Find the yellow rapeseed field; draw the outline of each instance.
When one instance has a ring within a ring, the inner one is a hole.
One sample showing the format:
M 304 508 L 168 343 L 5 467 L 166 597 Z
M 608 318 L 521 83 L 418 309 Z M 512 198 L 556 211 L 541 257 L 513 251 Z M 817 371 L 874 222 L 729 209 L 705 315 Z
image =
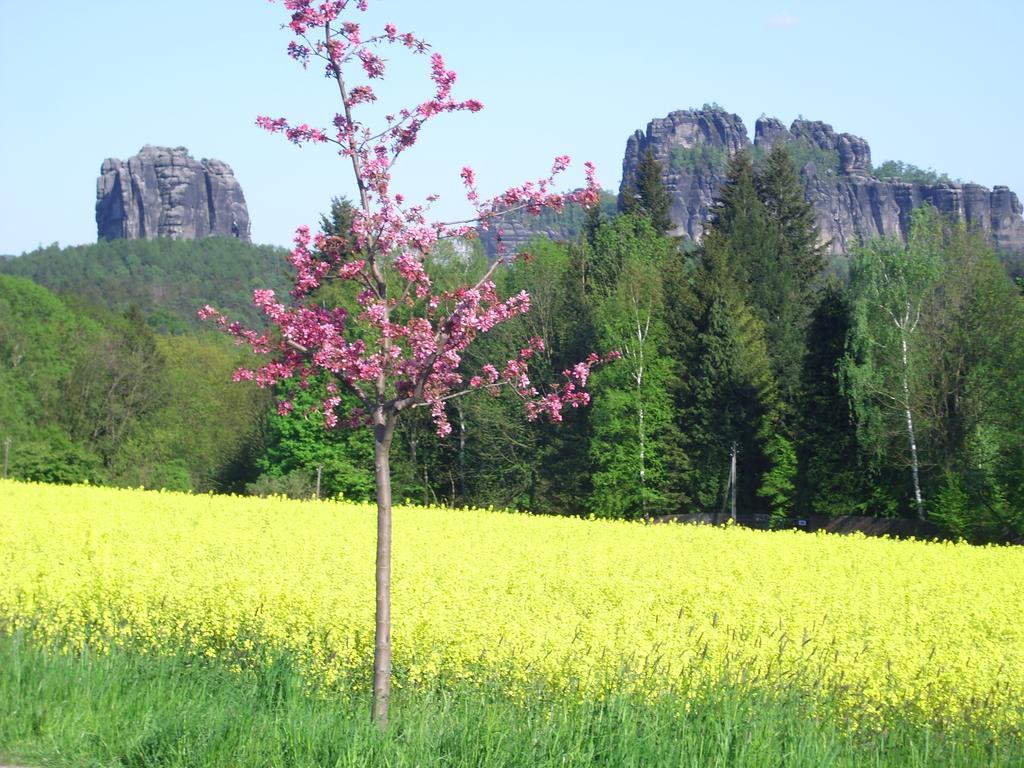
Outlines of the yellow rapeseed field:
M 1024 728 L 1024 549 L 688 526 L 650 526 L 470 510 L 402 507 L 395 509 L 394 646 L 397 685 L 460 679 L 499 681 L 513 696 L 541 683 L 573 696 L 600 696 L 612 687 L 687 695 L 726 679 L 736 684 L 799 687 L 839 705 L 852 724 L 884 725 L 893 715 L 939 725 L 968 722 L 1000 733 Z M 0 481 L 0 626 L 73 647 L 116 643 L 155 652 L 186 650 L 245 664 L 261 649 L 291 651 L 314 686 L 368 681 L 372 653 L 375 511 L 366 505 L 182 494 L 87 487 L 61 487 Z

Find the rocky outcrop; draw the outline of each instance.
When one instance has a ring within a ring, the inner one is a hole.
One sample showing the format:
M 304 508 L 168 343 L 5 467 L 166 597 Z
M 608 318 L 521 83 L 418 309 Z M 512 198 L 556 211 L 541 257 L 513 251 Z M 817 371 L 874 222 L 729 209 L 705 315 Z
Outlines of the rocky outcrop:
M 907 183 L 873 177 L 870 148 L 866 140 L 848 133 L 836 133 L 828 123 L 798 119 L 787 129 L 777 118 L 763 117 L 756 122 L 753 145 L 755 157 L 762 156 L 778 141 L 785 141 L 797 159 L 809 201 L 813 203 L 822 240 L 829 242 L 833 253 L 844 254 L 863 241 L 880 236 L 907 237 L 912 210 L 928 201 L 946 215 L 988 233 L 998 251 L 1019 256 L 1024 253 L 1024 219 L 1018 196 L 1003 185 L 990 190 L 979 185 L 942 182 L 933 184 Z M 640 159 L 649 147 L 662 165 L 664 185 L 673 198 L 671 217 L 676 227 L 673 234 L 699 241 L 714 200 L 723 181 L 727 158 L 739 149 L 752 147 L 741 118 L 718 109 L 677 111 L 649 123 L 646 132 L 638 131 L 627 140 L 620 196 L 629 188 Z
M 586 215 L 584 211 L 578 204 L 570 203 L 559 212 L 546 208 L 536 215 L 521 211 L 500 215 L 488 229 L 477 228 L 477 233 L 486 254 L 492 258 L 502 255 L 512 255 L 528 249 L 531 241 L 538 238 L 559 242 L 574 242 L 584 230 Z M 602 200 L 602 207 L 609 210 L 609 200 Z M 614 199 L 611 199 L 610 210 L 614 211 Z
M 509 217 L 500 224 L 488 229 L 478 228 L 476 234 L 489 258 L 493 258 L 504 255 L 516 254 L 528 249 L 531 242 L 538 237 L 556 242 L 570 242 L 576 240 L 581 230 L 577 224 L 564 216 L 551 212 L 543 222 L 525 214 Z
M 194 160 L 184 147 L 171 148 L 146 145 L 134 156 L 125 161 L 109 158 L 103 162 L 97 184 L 96 220 L 99 240 L 160 238 L 199 239 L 211 236 L 233 237 L 250 243 L 250 221 L 243 193 L 230 167 L 219 160 Z
M 670 217 L 677 227 L 673 234 L 687 236 L 699 242 L 710 209 L 724 179 L 728 156 L 749 145 L 746 129 L 740 117 L 721 110 L 672 111 L 666 118 L 651 120 L 645 133 L 638 130 L 628 139 L 623 164 L 623 182 L 620 188 L 620 197 L 628 191 L 641 158 L 649 148 L 663 169 L 663 181 L 672 198 Z
M 488 229 L 477 228 L 476 233 L 488 257 L 493 258 L 502 255 L 512 255 L 529 249 L 531 241 L 538 238 L 559 242 L 574 242 L 585 232 L 588 213 L 577 203 L 569 203 L 559 212 L 546 208 L 536 215 L 521 211 L 500 215 Z M 604 216 L 614 215 L 617 204 L 616 196 L 601 190 L 598 207 Z

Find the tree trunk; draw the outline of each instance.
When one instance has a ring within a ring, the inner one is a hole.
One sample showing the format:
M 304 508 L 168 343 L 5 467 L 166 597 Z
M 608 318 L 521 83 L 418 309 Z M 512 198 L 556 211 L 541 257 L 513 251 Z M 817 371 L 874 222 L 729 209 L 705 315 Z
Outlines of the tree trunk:
M 733 523 L 737 523 L 737 508 L 736 504 L 738 475 L 737 470 L 737 445 L 734 441 L 731 448 L 730 475 L 730 515 Z
M 374 444 L 375 448 L 375 473 L 377 504 L 376 589 L 375 636 L 373 674 L 373 700 L 372 721 L 382 730 L 387 729 L 392 662 L 391 637 L 391 539 L 392 501 L 390 467 L 390 449 L 397 416 L 378 408 L 373 415 Z
M 456 399 L 455 407 L 458 415 L 459 427 L 459 489 L 460 503 L 466 505 L 466 490 L 465 486 L 466 478 L 466 437 L 467 433 L 466 424 L 462 403 Z
M 910 447 L 911 461 L 911 470 L 917 515 L 919 520 L 924 521 L 926 518 L 924 510 L 919 478 L 919 463 L 912 412 L 910 404 L 908 360 L 908 347 L 905 334 L 901 328 L 902 374 L 902 387 L 904 399 L 904 406 L 906 423 Z
M 641 508 L 643 519 L 648 522 L 650 518 L 647 507 L 646 488 L 646 441 L 643 400 L 644 346 L 649 330 L 651 317 L 649 313 L 646 319 L 646 325 L 642 327 L 635 297 L 634 299 L 634 311 L 637 328 L 637 364 L 634 375 L 637 393 L 638 420 L 639 464 L 639 476 L 641 500 Z

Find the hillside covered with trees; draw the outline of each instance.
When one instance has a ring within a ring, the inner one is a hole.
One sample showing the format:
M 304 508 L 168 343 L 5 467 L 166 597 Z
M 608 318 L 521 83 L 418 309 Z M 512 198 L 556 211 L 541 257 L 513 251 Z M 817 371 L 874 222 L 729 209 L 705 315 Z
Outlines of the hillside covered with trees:
M 668 201 L 653 156 L 643 158 L 626 211 L 592 210 L 572 241 L 534 240 L 529 258 L 496 273 L 502 295 L 528 290 L 533 309 L 478 340 L 464 360 L 467 371 L 512 355 L 533 335 L 548 341 L 536 361 L 542 386 L 593 350 L 619 350 L 622 357 L 597 371 L 590 383 L 592 406 L 568 411 L 562 425 L 523 421 L 517 399 L 480 394 L 448 402 L 452 435 L 439 439 L 427 413 L 416 409 L 400 424 L 392 454 L 395 497 L 430 503 L 521 508 L 540 513 L 638 519 L 679 513 L 722 511 L 732 493 L 741 512 L 764 512 L 779 520 L 797 514 L 926 518 L 950 534 L 980 541 L 1024 536 L 1024 300 L 985 238 L 925 207 L 915 214 L 909 241 L 873 240 L 851 254 L 849 281 L 827 278 L 814 215 L 784 143 L 756 164 L 745 151 L 732 156 L 706 235 L 698 248 L 669 236 Z M 253 287 L 285 288 L 288 272 L 281 250 L 232 242 L 155 240 L 43 249 L 0 266 L 0 439 L 10 440 L 8 474 L 25 479 L 260 493 L 369 499 L 373 493 L 372 437 L 367 430 L 325 429 L 318 409 L 326 382 L 274 393 L 293 402 L 294 414 L 279 415 L 268 392 L 229 379 L 246 354 L 192 319 L 207 302 L 248 323 L 256 319 L 250 298 Z M 488 260 L 480 245 L 439 251 L 432 264 L 436 283 L 458 285 Z M 316 301 L 358 310 L 350 288 L 332 284 L 318 290 Z M 347 206 L 338 200 L 323 223 L 327 232 L 346 232 Z
M 118 312 L 124 312 L 133 304 L 138 306 L 152 327 L 172 333 L 199 328 L 197 309 L 207 303 L 216 303 L 248 322 L 257 322 L 259 314 L 252 306 L 252 289 L 269 287 L 283 293 L 289 286 L 289 269 L 283 249 L 270 246 L 253 246 L 233 238 L 209 238 L 198 240 L 159 238 L 154 240 L 134 240 L 120 239 L 64 248 L 53 245 L 0 262 L 0 273 L 26 277 L 60 295 L 74 295 L 87 302 Z

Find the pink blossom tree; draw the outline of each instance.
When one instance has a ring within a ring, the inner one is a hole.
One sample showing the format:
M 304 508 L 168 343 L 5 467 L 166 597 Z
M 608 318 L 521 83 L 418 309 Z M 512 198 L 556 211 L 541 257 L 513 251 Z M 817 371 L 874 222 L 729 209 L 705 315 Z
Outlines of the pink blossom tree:
M 329 127 L 313 127 L 261 115 L 256 124 L 297 144 L 332 144 L 350 167 L 358 194 L 350 237 L 312 236 L 307 226 L 298 228 L 290 258 L 296 274 L 290 301 L 280 301 L 271 289 L 254 291 L 254 302 L 270 321 L 271 333 L 244 328 L 208 306 L 199 311 L 270 361 L 251 369 L 238 369 L 234 380 L 254 380 L 263 388 L 291 378 L 303 385 L 313 376 L 327 375 L 330 381 L 322 410 L 326 426 L 370 427 L 373 433 L 377 509 L 376 602 L 372 717 L 381 729 L 387 726 L 391 675 L 391 509 L 390 449 L 399 414 L 411 408 L 428 408 L 439 436 L 450 433 L 445 402 L 479 389 L 494 395 L 506 389 L 522 399 L 527 420 L 545 417 L 560 422 L 563 408 L 584 406 L 590 400 L 585 388 L 592 367 L 601 361 L 595 353 L 566 371 L 564 384 L 542 393 L 529 378 L 528 363 L 544 341 L 531 338 L 513 359 L 486 364 L 471 376 L 462 371 L 462 354 L 478 335 L 529 310 L 531 298 L 525 293 L 499 298 L 493 278 L 497 269 L 515 257 L 499 257 L 476 281 L 453 290 L 435 289 L 427 270 L 430 251 L 443 239 L 472 237 L 476 227 L 496 228 L 502 215 L 515 211 L 560 210 L 568 201 L 590 206 L 599 198 L 592 165 L 586 164 L 586 187 L 569 194 L 553 192 L 553 179 L 569 165 L 569 157 L 557 157 L 548 177 L 514 187 L 489 200 L 478 194 L 472 169 L 462 168 L 461 177 L 476 215 L 456 224 L 429 221 L 429 203 L 413 204 L 391 189 L 392 170 L 402 154 L 416 143 L 424 124 L 444 113 L 482 109 L 478 100 L 458 100 L 451 94 L 457 76 L 425 41 L 388 23 L 380 34 L 367 35 L 355 19 L 368 0 L 321 2 L 284 0 L 294 38 L 287 47 L 290 56 L 304 65 L 321 61 L 341 107 Z M 357 118 L 359 108 L 377 101 L 373 83 L 385 76 L 386 62 L 377 51 L 390 46 L 427 58 L 432 91 L 425 100 L 396 109 L 374 126 Z M 310 295 L 329 280 L 356 283 L 358 312 L 318 306 Z M 343 390 L 354 394 L 360 406 L 340 414 Z M 293 409 L 285 399 L 277 405 L 282 414 Z

